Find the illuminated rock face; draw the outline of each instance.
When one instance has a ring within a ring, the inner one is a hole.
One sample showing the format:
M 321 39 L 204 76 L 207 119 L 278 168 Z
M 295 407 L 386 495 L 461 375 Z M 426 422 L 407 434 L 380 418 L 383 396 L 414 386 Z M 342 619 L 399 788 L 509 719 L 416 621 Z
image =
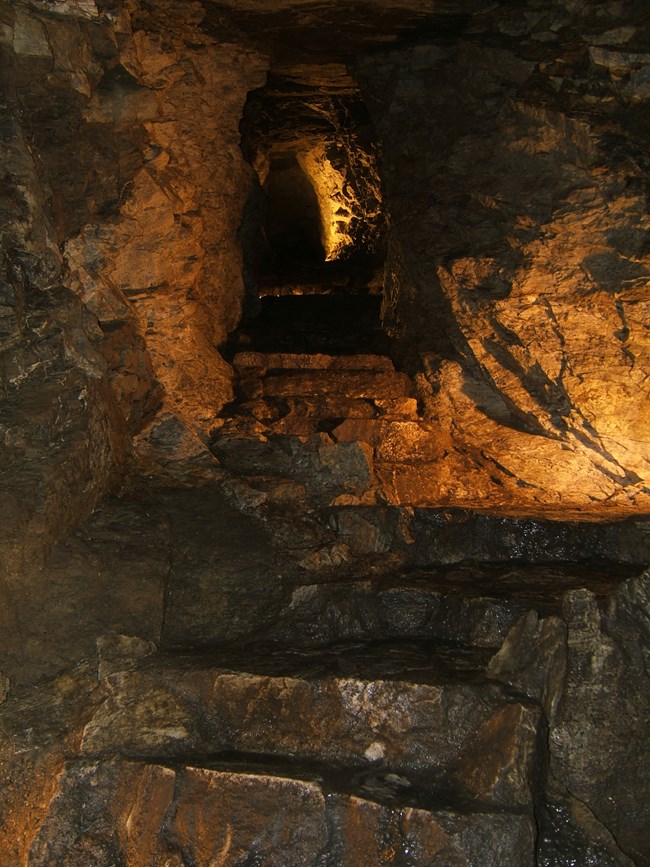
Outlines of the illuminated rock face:
M 336 260 L 362 250 L 376 255 L 387 241 L 383 315 L 384 326 L 401 343 L 427 425 L 433 462 L 403 461 L 397 472 L 384 472 L 379 486 L 394 505 L 461 505 L 558 516 L 632 515 L 648 507 L 647 394 L 647 218 L 636 136 L 643 133 L 645 55 L 634 50 L 642 36 L 632 17 L 621 31 L 612 17 L 554 10 L 544 21 L 532 15 L 515 41 L 507 14 L 476 18 L 472 42 L 462 37 L 468 11 L 460 4 L 437 43 L 366 54 L 350 71 L 337 55 L 340 26 L 324 12 L 324 57 L 309 58 L 313 30 L 300 4 L 265 9 L 257 20 L 234 8 L 219 20 L 224 36 L 248 34 L 239 46 L 209 36 L 212 18 L 179 13 L 163 4 L 155 16 L 133 10 L 107 13 L 73 5 L 56 17 L 42 10 L 9 14 L 5 40 L 23 109 L 22 126 L 38 152 L 34 196 L 47 198 L 52 217 L 50 235 L 63 253 L 64 281 L 100 323 L 94 339 L 108 366 L 103 372 L 143 465 L 200 454 L 224 403 L 233 397 L 233 372 L 216 348 L 237 324 L 246 301 L 238 231 L 247 262 L 261 259 L 263 218 L 251 215 L 252 185 L 266 184 L 272 164 L 291 158 L 318 202 L 318 231 L 325 259 Z M 390 10 L 384 37 L 390 39 L 423 11 L 406 3 Z M 288 44 L 263 91 L 274 37 L 269 22 L 286 29 Z M 379 33 L 367 34 L 354 16 L 346 39 L 375 48 Z M 498 49 L 481 47 L 495 32 L 518 43 Z M 239 146 L 241 128 L 249 167 Z
M 391 227 L 385 298 L 385 319 L 394 334 L 426 356 L 424 393 L 429 417 L 451 433 L 451 452 L 469 457 L 467 472 L 481 488 L 487 503 L 519 501 L 522 506 L 582 511 L 647 509 L 649 404 L 646 386 L 648 294 L 650 267 L 647 244 L 648 220 L 635 127 L 636 117 L 623 83 L 635 75 L 631 67 L 609 76 L 598 62 L 589 62 L 588 37 L 582 34 L 578 58 L 554 36 L 554 61 L 541 58 L 534 31 L 522 36 L 531 40 L 530 48 L 487 49 L 467 41 L 452 47 L 421 46 L 365 64 L 368 98 L 382 143 L 387 208 Z M 580 73 L 557 80 L 577 63 L 582 64 Z M 644 67 L 639 54 L 627 63 Z M 579 18 L 570 23 L 573 28 L 587 27 Z M 463 476 L 459 464 L 452 475 Z
M 128 39 L 113 61 L 122 66 L 127 85 L 99 88 L 84 111 L 86 122 L 123 125 L 141 137 L 139 163 L 113 218 L 104 224 L 90 223 L 66 244 L 65 253 L 74 288 L 106 329 L 129 326 L 142 336 L 167 409 L 177 413 L 190 429 L 207 431 L 231 391 L 230 372 L 215 348 L 240 318 L 243 289 L 240 254 L 236 233 L 247 192 L 250 172 L 239 151 L 237 123 L 247 91 L 263 81 L 264 60 L 231 47 L 211 50 L 204 44 L 190 49 L 177 39 L 140 33 Z M 121 364 L 121 373 L 137 382 L 137 372 Z M 122 400 L 134 397 L 123 387 Z
M 283 258 L 332 262 L 376 257 L 381 262 L 384 233 L 379 155 L 371 123 L 356 82 L 342 62 L 317 65 L 300 64 L 272 73 L 266 86 L 249 97 L 242 126 L 242 147 L 254 168 L 269 201 L 265 223 L 266 238 L 260 232 L 254 242 L 263 248 L 269 243 L 264 270 L 282 266 Z M 274 250 L 273 237 L 288 218 L 283 212 L 294 212 L 294 239 L 283 238 L 284 249 Z M 305 202 L 300 213 L 291 200 L 307 197 L 300 190 L 305 185 L 313 202 Z M 310 236 L 315 232 L 320 236 L 317 245 Z

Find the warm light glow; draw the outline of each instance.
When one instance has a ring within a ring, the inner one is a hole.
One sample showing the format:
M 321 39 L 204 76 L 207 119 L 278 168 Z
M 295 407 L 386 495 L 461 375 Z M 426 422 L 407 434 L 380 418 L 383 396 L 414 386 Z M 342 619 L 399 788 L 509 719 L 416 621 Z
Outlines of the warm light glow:
M 327 262 L 340 258 L 345 251 L 352 247 L 354 242 L 349 230 L 355 208 L 358 204 L 353 194 L 346 185 L 344 174 L 333 166 L 326 153 L 325 143 L 319 142 L 306 151 L 299 152 L 296 156 L 301 167 L 313 185 L 318 200 L 321 218 L 321 238 Z

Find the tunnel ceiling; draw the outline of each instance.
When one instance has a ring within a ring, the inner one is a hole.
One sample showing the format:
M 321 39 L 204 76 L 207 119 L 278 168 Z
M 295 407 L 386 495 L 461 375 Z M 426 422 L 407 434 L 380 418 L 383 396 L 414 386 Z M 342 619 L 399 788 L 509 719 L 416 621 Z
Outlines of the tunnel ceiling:
M 593 35 L 593 41 L 606 43 L 608 34 L 616 41 L 612 20 L 621 19 L 630 30 L 647 22 L 647 4 L 642 0 L 619 3 L 568 0 L 522 3 L 515 0 L 465 0 L 438 2 L 427 0 L 379 0 L 364 3 L 314 2 L 310 0 L 252 0 L 215 3 L 204 0 L 200 2 L 146 2 L 141 4 L 137 20 L 173 23 L 178 30 L 196 26 L 219 41 L 247 44 L 267 54 L 275 71 L 295 75 L 305 83 L 344 87 L 343 81 L 334 82 L 326 65 L 333 63 L 351 63 L 361 53 L 430 42 L 452 42 L 463 36 L 490 41 L 494 45 L 516 45 L 519 51 L 530 59 L 547 57 L 553 44 L 575 40 L 586 33 Z M 647 49 L 643 28 L 625 38 L 626 51 L 643 51 Z
M 493 5 L 487 1 L 434 4 L 414 0 L 399 2 L 340 3 L 306 2 L 240 2 L 232 1 L 224 3 L 204 2 L 199 13 L 197 3 L 156 3 L 142 4 L 152 18 L 187 23 L 189 9 L 199 22 L 202 29 L 219 40 L 249 44 L 271 57 L 275 69 L 290 69 L 305 64 L 310 67 L 353 58 L 356 53 L 391 44 L 422 38 L 424 32 L 443 38 L 458 36 L 464 31 L 470 16 Z

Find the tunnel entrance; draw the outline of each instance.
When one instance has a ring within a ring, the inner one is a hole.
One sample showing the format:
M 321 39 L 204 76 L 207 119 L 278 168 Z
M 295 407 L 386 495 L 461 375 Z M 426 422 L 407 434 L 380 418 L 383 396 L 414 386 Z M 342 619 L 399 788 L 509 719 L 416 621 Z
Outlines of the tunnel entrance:
M 381 294 L 385 238 L 378 153 L 373 127 L 357 87 L 343 67 L 335 72 L 314 65 L 306 71 L 270 75 L 266 87 L 250 93 L 240 127 L 242 152 L 254 170 L 253 187 L 239 235 L 243 250 L 247 301 L 244 312 L 244 322 L 260 314 L 261 300 L 269 297 L 319 295 L 356 296 Z
M 381 320 L 384 250 L 384 224 L 378 154 L 369 114 L 344 66 L 332 80 L 333 71 L 315 67 L 290 76 L 271 75 L 265 88 L 250 94 L 240 128 L 242 151 L 254 170 L 253 187 L 239 235 L 244 253 L 247 304 L 242 321 L 222 351 L 237 373 L 236 400 L 225 409 L 230 419 L 218 436 L 226 438 L 247 431 L 266 437 L 328 435 L 347 417 L 379 418 L 387 395 L 407 401 L 407 413 L 417 413 L 410 380 L 395 371 Z

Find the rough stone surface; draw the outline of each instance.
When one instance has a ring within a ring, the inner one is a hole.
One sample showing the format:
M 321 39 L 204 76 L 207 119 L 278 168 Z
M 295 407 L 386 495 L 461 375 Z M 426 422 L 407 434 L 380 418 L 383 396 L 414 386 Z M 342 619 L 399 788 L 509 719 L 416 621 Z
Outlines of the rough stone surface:
M 189 426 L 204 431 L 230 393 L 230 371 L 213 347 L 237 321 L 243 293 L 235 220 L 229 216 L 239 208 L 241 214 L 247 190 L 247 170 L 238 149 L 237 121 L 247 91 L 262 81 L 264 61 L 228 46 L 217 48 L 204 39 L 191 47 L 171 33 L 138 33 L 120 50 L 123 78 L 91 99 L 85 117 L 91 123 L 129 122 L 139 127 L 141 164 L 131 180 L 117 219 L 104 229 L 91 222 L 67 244 L 66 251 L 75 289 L 107 328 L 130 322 L 144 338 L 157 379 L 163 386 L 169 408 L 179 412 Z M 131 117 L 124 117 L 124 103 L 133 105 Z M 150 109 L 141 110 L 143 98 Z
M 405 864 L 423 863 L 424 859 L 443 859 L 448 865 L 497 865 L 506 862 L 517 867 L 531 863 L 534 834 L 532 824 L 522 817 L 479 814 L 466 819 L 451 812 L 428 812 L 416 809 L 384 807 L 357 797 L 327 796 L 317 783 L 260 774 L 241 773 L 198 768 L 173 770 L 163 765 L 117 762 L 67 764 L 45 821 L 31 845 L 26 863 L 35 867 L 47 864 L 86 865 L 90 857 L 97 866 L 119 863 L 134 864 L 144 856 L 150 864 L 215 863 L 233 866 L 253 857 L 261 865 L 353 865 L 363 859 L 370 863 L 385 864 L 400 856 Z M 82 822 L 88 830 L 81 838 L 75 830 Z
M 277 667 L 281 675 L 256 674 L 220 668 L 206 660 L 155 663 L 109 677 L 110 696 L 84 730 L 81 750 L 86 756 L 120 752 L 135 756 L 207 756 L 229 751 L 241 754 L 259 754 L 354 768 L 369 767 L 403 774 L 413 782 L 426 780 L 428 790 L 442 790 L 446 773 L 451 773 L 454 784 L 483 804 L 517 809 L 530 807 L 538 770 L 539 710 L 509 702 L 496 685 L 467 682 L 446 683 L 454 667 L 453 658 L 446 677 L 436 683 L 436 662 L 432 655 L 432 684 L 403 681 L 387 674 L 385 679 L 321 676 L 320 680 L 290 674 L 298 660 L 274 654 L 266 661 L 249 658 L 251 668 Z
M 648 813 L 650 785 L 648 751 L 648 729 L 650 693 L 648 686 L 648 596 L 650 576 L 647 572 L 639 578 L 623 583 L 613 595 L 606 611 L 601 612 L 593 595 L 585 590 L 567 593 L 564 610 L 568 631 L 567 679 L 555 723 L 550 732 L 551 767 L 573 795 L 583 802 L 612 833 L 623 851 L 639 864 L 649 864 Z
M 51 675 L 94 653 L 97 636 L 110 632 L 132 634 L 154 642 L 159 639 L 163 621 L 165 590 L 170 568 L 170 520 L 163 510 L 149 502 L 105 501 L 79 530 L 54 546 L 40 567 L 31 569 L 29 573 L 11 572 L 5 580 L 4 589 L 11 604 L 3 606 L 2 664 L 12 680 L 32 682 L 43 675 Z
M 0 863 L 5 867 L 26 863 L 31 842 L 45 816 L 49 802 L 56 792 L 58 778 L 64 768 L 66 754 L 75 754 L 84 724 L 92 714 L 102 697 L 96 695 L 98 685 L 96 667 L 83 663 L 50 682 L 42 682 L 38 688 L 15 689 L 0 711 L 0 773 L 3 785 L 3 796 L 0 806 Z
M 539 619 L 537 612 L 531 610 L 513 626 L 500 649 L 490 662 L 487 671 L 489 675 L 510 685 L 539 702 L 544 709 L 547 719 L 553 722 L 561 696 L 566 674 L 566 626 L 559 617 Z
M 635 140 L 635 123 L 625 103 L 642 95 L 642 56 L 591 48 L 593 66 L 577 72 L 572 40 L 555 37 L 552 61 L 526 28 L 500 47 L 477 44 L 477 34 L 492 27 L 485 18 L 473 26 L 474 41 L 415 46 L 361 62 L 365 94 L 382 143 L 385 201 L 391 224 L 383 315 L 397 337 L 428 357 L 423 395 L 431 418 L 452 432 L 449 462 L 456 480 L 464 475 L 470 489 L 483 481 L 483 499 L 575 504 L 588 511 L 593 502 L 621 509 L 647 508 L 648 410 L 645 382 L 647 291 L 650 264 L 644 239 L 648 227 L 642 178 L 647 169 Z M 586 7 L 576 4 L 560 13 L 562 32 L 584 34 Z M 622 87 L 601 74 L 602 65 L 628 83 Z M 438 488 L 443 496 L 451 483 L 443 472 Z M 565 76 L 556 90 L 553 76 Z M 464 496 L 457 483 L 452 496 Z
M 588 864 L 596 864 L 608 867 L 631 867 L 636 863 L 623 853 L 611 833 L 602 825 L 584 802 L 572 797 L 558 781 L 551 777 L 546 794 L 549 803 L 541 810 L 540 833 L 538 844 L 537 863 L 542 867 L 549 867 L 555 865 L 562 867 L 576 861 Z
M 259 635 L 266 630 L 275 613 L 278 598 L 286 592 L 280 575 L 273 570 L 274 554 L 268 534 L 260 523 L 238 512 L 225 502 L 220 490 L 205 488 L 171 496 L 170 505 L 173 509 L 172 527 L 174 536 L 173 555 L 166 584 L 165 615 L 160 638 L 166 645 L 203 646 L 216 642 L 237 639 L 251 639 L 257 630 Z M 242 585 L 249 586 L 245 599 L 241 593 Z
M 291 800 L 278 812 L 277 800 L 298 792 L 301 806 L 313 796 L 327 807 L 307 822 L 333 864 L 354 863 L 360 852 L 401 852 L 417 865 L 439 856 L 458 864 L 508 863 L 560 865 L 578 856 L 613 865 L 630 863 L 610 834 L 611 818 L 603 815 L 592 763 L 605 755 L 598 745 L 590 754 L 589 776 L 582 779 L 584 755 L 562 752 L 561 726 L 568 726 L 565 707 L 580 707 L 580 722 L 603 714 L 602 691 L 571 673 L 577 647 L 582 647 L 575 613 L 568 620 L 569 669 L 560 710 L 550 725 L 554 771 L 572 783 L 567 789 L 555 777 L 544 795 L 546 726 L 540 698 L 553 693 L 558 674 L 530 652 L 555 631 L 555 618 L 537 621 L 530 615 L 514 625 L 502 650 L 487 668 L 529 696 L 522 702 L 480 675 L 491 653 L 438 644 L 432 655 L 414 642 L 347 645 L 324 652 L 225 649 L 209 654 L 157 655 L 153 643 L 140 637 L 112 634 L 98 641 L 99 669 L 83 666 L 46 684 L 13 690 L 0 709 L 0 761 L 10 786 L 1 824 L 10 863 L 50 864 L 64 857 L 110 864 L 121 858 L 152 858 L 159 848 L 169 858 L 181 834 L 185 851 L 208 852 L 199 826 L 188 818 L 212 807 L 208 792 L 218 793 L 219 816 L 238 843 L 237 857 L 259 851 L 244 833 L 251 826 L 273 849 L 272 859 L 289 857 L 295 843 L 288 844 L 280 817 L 304 815 Z M 620 585 L 610 605 L 609 626 L 637 618 L 646 576 Z M 403 592 L 386 589 L 378 616 L 403 636 L 405 628 L 418 630 L 416 611 L 408 618 Z M 619 818 L 616 841 L 629 852 L 625 837 L 638 813 Z M 565 617 L 581 599 L 595 599 L 585 591 L 572 591 L 565 597 Z M 373 620 L 360 615 L 356 635 L 372 635 Z M 631 640 L 627 631 L 628 652 L 641 652 L 645 639 Z M 126 755 L 151 761 L 151 766 L 110 758 Z M 608 800 L 626 797 L 608 781 Z M 537 855 L 533 855 L 536 822 L 542 828 Z M 634 863 L 643 863 L 642 844 L 635 842 Z M 346 591 L 343 597 L 363 615 L 358 601 Z M 590 728 L 591 746 L 605 733 Z M 607 743 L 623 745 L 615 728 Z M 643 747 L 638 739 L 632 744 L 636 755 Z M 601 667 L 596 676 L 612 677 Z M 214 765 L 200 768 L 209 756 Z
M 52 234 L 64 250 L 66 282 L 97 318 L 104 334 L 97 347 L 109 363 L 108 377 L 125 419 L 135 431 L 163 402 L 181 415 L 190 428 L 205 430 L 230 394 L 230 370 L 213 347 L 237 321 L 244 292 L 236 233 L 248 190 L 250 172 L 238 148 L 238 123 L 247 91 L 263 82 L 266 62 L 252 52 L 215 43 L 195 32 L 193 41 L 163 26 L 134 27 L 137 9 L 97 13 L 86 20 L 64 10 L 40 8 L 34 13 L 8 13 L 5 46 L 15 81 L 22 130 L 35 144 L 38 155 L 35 168 L 54 216 Z
M 229 435 L 228 429 L 222 429 L 211 440 L 210 448 L 225 469 L 236 475 L 253 476 L 272 476 L 299 482 L 307 488 L 315 503 L 323 505 L 328 504 L 338 496 L 348 494 L 360 497 L 371 487 L 372 473 L 372 450 L 362 443 L 356 442 L 335 443 L 327 434 L 316 434 L 304 440 L 295 436 L 272 436 L 268 438 L 260 431 L 254 436 Z
M 539 566 L 506 568 L 501 564 L 483 567 L 463 565 L 355 579 L 300 585 L 293 591 L 286 607 L 277 614 L 272 635 L 287 643 L 291 640 L 323 645 L 366 637 L 378 640 L 412 637 L 500 650 L 487 668 L 490 675 L 509 682 L 515 677 L 520 691 L 540 701 L 540 690 L 551 689 L 548 698 L 554 701 L 563 685 L 565 628 L 555 615 L 560 614 L 563 596 L 567 590 L 588 586 L 601 599 L 607 596 L 616 582 L 594 576 L 592 567 Z M 549 615 L 539 620 L 539 610 Z

